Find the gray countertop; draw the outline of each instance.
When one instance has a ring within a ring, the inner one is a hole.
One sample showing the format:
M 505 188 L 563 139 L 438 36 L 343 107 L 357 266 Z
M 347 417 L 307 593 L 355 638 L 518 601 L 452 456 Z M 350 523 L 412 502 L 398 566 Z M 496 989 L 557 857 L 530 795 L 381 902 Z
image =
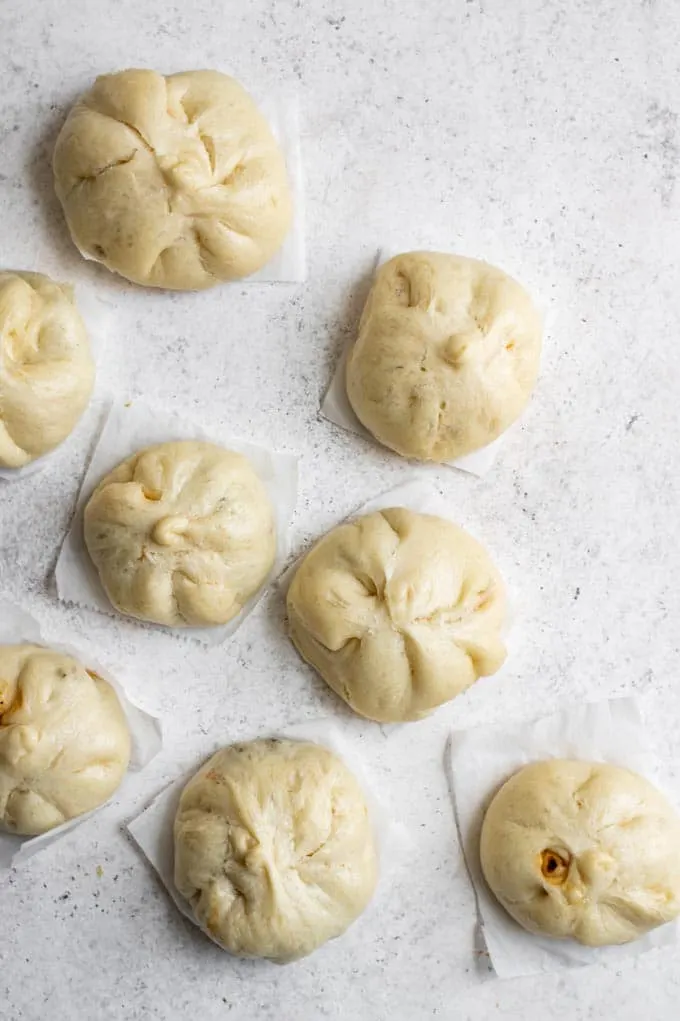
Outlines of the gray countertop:
M 353 717 L 298 658 L 284 634 L 281 595 L 273 588 L 230 642 L 213 650 L 56 602 L 51 576 L 102 414 L 96 401 L 67 445 L 39 477 L 0 488 L 0 593 L 18 595 L 54 640 L 72 641 L 121 669 L 138 701 L 164 719 L 165 749 L 121 799 L 0 883 L 0 1016 L 8 1021 L 170 1019 L 456 1019 L 672 1021 L 680 998 L 676 950 L 656 950 L 617 969 L 601 966 L 500 983 L 475 952 L 475 906 L 458 843 L 442 762 L 448 730 L 539 714 L 579 700 L 631 692 L 640 695 L 655 746 L 668 763 L 668 784 L 680 802 L 678 648 L 680 548 L 675 538 L 680 493 L 678 220 L 680 5 L 674 0 L 424 0 L 420 3 L 196 0 L 187 5 L 150 0 L 4 0 L 0 6 L 0 263 L 11 268 L 34 268 L 91 286 L 114 307 L 114 325 L 100 376 L 107 390 L 180 410 L 203 423 L 300 454 L 300 495 L 291 537 L 295 552 L 372 495 L 404 479 L 408 467 L 394 456 L 317 418 L 319 400 L 345 340 L 352 335 L 378 247 L 436 247 L 484 258 L 518 276 L 552 311 L 539 388 L 520 428 L 512 432 L 495 469 L 481 481 L 448 468 L 431 470 L 456 519 L 486 543 L 511 583 L 516 608 L 511 655 L 504 669 L 422 723 L 389 730 Z M 167 71 L 210 66 L 232 72 L 259 96 L 293 85 L 300 94 L 306 179 L 307 285 L 231 285 L 194 296 L 142 291 L 83 261 L 69 240 L 51 185 L 50 148 L 68 106 L 97 73 L 136 64 Z M 199 761 L 221 734 L 225 741 L 332 714 L 361 748 L 376 783 L 414 836 L 412 861 L 382 887 L 375 903 L 349 934 L 298 964 L 284 967 L 231 960 L 182 919 L 121 826 L 166 782 Z

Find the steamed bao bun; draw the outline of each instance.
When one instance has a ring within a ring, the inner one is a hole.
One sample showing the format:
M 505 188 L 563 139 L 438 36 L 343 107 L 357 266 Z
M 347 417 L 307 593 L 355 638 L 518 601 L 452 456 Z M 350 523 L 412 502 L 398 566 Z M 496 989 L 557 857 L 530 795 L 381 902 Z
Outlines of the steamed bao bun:
M 346 370 L 347 396 L 359 420 L 380 442 L 405 457 L 444 462 L 459 458 L 490 444 L 516 420 L 526 406 L 537 379 L 542 338 L 541 319 L 528 294 L 514 279 L 487 263 L 455 255 L 430 252 L 412 252 L 395 257 L 379 268 L 361 317 L 358 339 L 349 353 Z
M 276 536 L 274 512 L 265 487 L 246 457 L 207 442 L 179 441 L 152 446 L 127 459 L 100 482 L 84 509 L 84 533 L 86 546 L 110 601 L 122 613 L 143 620 L 174 627 L 223 625 L 235 617 L 265 581 L 276 556 Z
M 165 76 L 154 71 L 133 69 L 99 77 L 71 111 L 57 139 L 53 160 L 55 185 L 73 240 L 83 253 L 137 284 L 181 290 L 199 289 L 252 274 L 266 264 L 282 245 L 292 220 L 292 203 L 284 158 L 267 122 L 247 92 L 234 79 L 213 70 L 191 71 Z
M 561 938 L 570 937 L 590 947 L 627 943 L 680 916 L 680 817 L 651 783 L 627 769 L 602 763 L 550 759 L 526 766 L 508 780 L 493 799 L 485 815 L 481 836 L 481 866 L 489 887 L 506 910 L 522 927 L 538 935 Z
M 86 329 L 75 302 L 72 288 L 40 274 L 24 272 L 0 272 L 0 467 L 19 468 L 56 448 L 73 430 L 89 402 L 94 382 L 95 370 Z
M 360 715 L 383 723 L 420 719 L 470 686 L 479 677 L 495 673 L 502 665 L 507 654 L 500 634 L 507 609 L 503 582 L 483 547 L 459 527 L 443 519 L 398 507 L 359 517 L 351 523 L 338 526 L 319 541 L 303 559 L 288 590 L 287 603 L 291 639 L 305 660 L 315 667 L 329 686 Z
M 340 936 L 367 907 L 377 883 L 378 859 L 366 802 L 357 781 L 339 758 L 323 746 L 307 742 L 268 739 L 223 748 L 206 763 L 184 788 L 174 822 L 175 884 L 180 894 L 190 903 L 197 923 L 221 948 L 241 957 L 263 957 L 283 963 L 306 956 L 330 939 Z
M 124 712 L 112 686 L 70 656 L 35 645 L 0 645 L 0 829 L 22 835 L 38 835 L 94 809 L 106 802 L 120 785 L 128 766 L 131 748 L 130 733 Z

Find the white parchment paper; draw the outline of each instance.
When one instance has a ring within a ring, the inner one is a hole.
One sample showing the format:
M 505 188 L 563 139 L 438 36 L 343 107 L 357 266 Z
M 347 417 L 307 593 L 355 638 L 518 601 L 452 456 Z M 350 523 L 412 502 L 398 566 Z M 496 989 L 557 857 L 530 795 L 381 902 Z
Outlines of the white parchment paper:
M 293 455 L 274 452 L 244 441 L 207 430 L 177 415 L 155 409 L 141 401 L 126 405 L 115 404 L 108 416 L 81 487 L 74 517 L 58 558 L 55 574 L 58 595 L 61 600 L 114 616 L 119 615 L 106 595 L 85 545 L 83 531 L 83 510 L 93 491 L 102 478 L 124 460 L 145 447 L 169 441 L 196 439 L 215 443 L 246 456 L 262 481 L 272 502 L 276 518 L 277 555 L 272 570 L 260 589 L 246 604 L 241 612 L 227 624 L 219 627 L 192 627 L 175 629 L 125 618 L 144 627 L 159 628 L 177 636 L 193 638 L 210 646 L 219 644 L 234 633 L 257 604 L 269 582 L 278 574 L 288 555 L 288 533 L 297 498 L 297 458 Z
M 162 746 L 162 734 L 160 721 L 138 707 L 129 699 L 121 682 L 109 669 L 74 646 L 45 641 L 38 620 L 18 606 L 5 600 L 0 600 L 0 644 L 31 644 L 40 645 L 74 657 L 109 683 L 115 690 L 126 716 L 130 730 L 132 742 L 129 770 L 135 772 L 140 771 L 157 755 Z M 0 871 L 21 864 L 60 838 L 101 809 L 96 809 L 35 838 L 0 832 Z M 117 799 L 125 796 L 126 779 L 111 797 Z
M 380 860 L 379 887 L 391 873 L 405 863 L 413 844 L 407 829 L 396 820 L 385 803 L 377 794 L 353 741 L 344 736 L 334 721 L 325 719 L 290 726 L 265 736 L 312 742 L 327 747 L 341 758 L 361 785 L 368 807 Z M 141 814 L 128 823 L 127 829 L 157 873 L 180 912 L 194 924 L 199 926 L 188 903 L 181 895 L 174 884 L 174 849 L 173 824 L 181 794 L 185 786 L 201 765 L 226 743 L 221 741 L 216 743 L 197 766 L 164 789 Z
M 529 763 L 544 759 L 567 758 L 606 762 L 628 768 L 644 776 L 658 787 L 661 771 L 641 719 L 637 701 L 631 697 L 577 705 L 560 713 L 504 727 L 491 727 L 452 732 L 447 754 L 456 819 L 467 866 L 475 891 L 482 934 L 494 969 L 500 978 L 509 978 L 593 963 L 617 962 L 656 947 L 678 943 L 680 924 L 676 921 L 653 930 L 640 940 L 622 946 L 588 948 L 575 941 L 539 937 L 526 931 L 507 914 L 486 885 L 480 866 L 479 843 L 483 816 L 494 794 L 510 776 Z
M 106 345 L 113 318 L 113 307 L 101 299 L 85 286 L 77 283 L 74 287 L 75 301 L 86 328 L 95 365 L 95 379 L 92 393 L 88 406 L 102 393 L 101 384 L 101 372 Z M 18 468 L 8 468 L 0 466 L 0 481 L 11 482 L 19 481 L 41 472 L 69 441 L 69 435 L 53 450 L 23 466 Z M 37 268 L 25 272 L 42 272 Z
M 261 270 L 237 283 L 264 282 L 293 283 L 306 281 L 307 275 L 305 237 L 305 186 L 300 143 L 300 114 L 298 97 L 290 94 L 279 97 L 268 97 L 260 105 L 260 109 L 269 122 L 273 133 L 283 152 L 286 162 L 294 206 L 292 226 L 281 248 Z
M 329 387 L 324 397 L 320 411 L 323 417 L 346 430 L 378 442 L 359 420 L 354 412 L 347 396 L 345 381 L 347 360 L 354 341 L 351 341 L 342 353 Z M 480 477 L 484 476 L 493 466 L 510 431 L 515 428 L 514 424 L 499 437 L 483 448 L 445 463 L 450 466 Z M 401 252 L 419 250 L 411 246 L 398 249 L 392 248 L 379 250 L 376 261 L 376 269 Z

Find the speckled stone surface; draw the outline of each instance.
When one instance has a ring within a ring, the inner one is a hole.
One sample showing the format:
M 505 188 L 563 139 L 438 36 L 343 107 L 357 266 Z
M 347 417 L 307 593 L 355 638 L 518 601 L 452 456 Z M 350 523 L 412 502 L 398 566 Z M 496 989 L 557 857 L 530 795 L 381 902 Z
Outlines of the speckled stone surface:
M 317 418 L 319 400 L 344 341 L 352 334 L 377 247 L 404 242 L 448 248 L 496 262 L 532 287 L 555 311 L 538 393 L 494 471 L 482 481 L 447 469 L 432 471 L 455 516 L 491 547 L 516 594 L 517 616 L 508 666 L 426 721 L 391 731 L 354 719 L 299 660 L 284 635 L 281 597 L 273 590 L 228 645 L 209 650 L 92 613 L 76 613 L 56 602 L 50 577 L 101 417 L 95 405 L 44 475 L 0 490 L 0 592 L 18 594 L 54 638 L 75 641 L 121 669 L 143 706 L 163 716 L 166 744 L 161 757 L 135 781 L 132 800 L 115 802 L 60 843 L 0 882 L 0 1015 L 4 1021 L 158 1019 L 416 1019 L 438 1016 L 458 1021 L 677 1018 L 680 987 L 676 952 L 654 952 L 617 971 L 600 967 L 504 983 L 492 978 L 474 949 L 475 910 L 455 831 L 442 760 L 447 729 L 536 714 L 587 697 L 638 692 L 658 749 L 668 762 L 668 785 L 680 800 L 677 676 L 680 554 L 674 534 L 680 497 L 678 219 L 680 8 L 676 0 L 423 0 L 419 3 L 191 1 L 4 0 L 0 6 L 0 262 L 88 283 L 115 308 L 115 325 L 101 377 L 109 389 L 193 414 L 200 420 L 301 454 L 301 493 L 292 535 L 295 552 L 373 493 L 405 478 L 404 463 Z M 146 64 L 167 71 L 212 65 L 233 72 L 259 95 L 292 83 L 301 91 L 307 188 L 308 282 L 306 286 L 232 286 L 194 296 L 144 292 L 83 261 L 70 243 L 50 182 L 50 147 L 71 100 L 101 71 Z M 349 935 L 302 962 L 285 968 L 230 960 L 181 918 L 120 826 L 166 782 L 198 760 L 220 733 L 225 740 L 332 713 L 363 748 L 368 766 L 415 838 L 412 864 L 381 889 L 374 906 Z

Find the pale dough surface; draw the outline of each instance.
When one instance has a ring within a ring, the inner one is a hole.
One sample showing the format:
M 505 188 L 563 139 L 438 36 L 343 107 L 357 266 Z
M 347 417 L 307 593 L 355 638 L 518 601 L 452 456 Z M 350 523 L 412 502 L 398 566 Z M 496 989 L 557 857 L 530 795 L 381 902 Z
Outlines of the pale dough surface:
M 108 683 L 70 656 L 35 645 L 0 645 L 0 829 L 23 835 L 40 834 L 102 805 L 120 785 L 129 764 L 131 741 L 127 720 L 114 689 Z
M 174 627 L 222 625 L 232 619 L 261 587 L 273 565 L 276 551 L 275 515 L 265 487 L 246 457 L 210 443 L 198 441 L 176 441 L 152 446 L 127 459 L 100 482 L 84 509 L 84 532 L 86 545 L 109 599 L 119 611 L 139 619 Z
M 93 387 L 95 370 L 86 329 L 75 302 L 72 288 L 40 274 L 24 272 L 0 272 L 0 467 L 18 468 L 53 450 L 70 434 L 87 406 Z
M 183 790 L 175 821 L 175 883 L 180 893 L 191 903 L 197 921 L 213 940 L 233 954 L 248 957 L 264 957 L 283 962 L 299 959 L 343 932 L 367 907 L 377 882 L 378 860 L 367 804 L 357 781 L 341 760 L 328 749 L 309 742 L 266 739 L 223 748 L 204 765 Z
M 495 896 L 518 923 L 533 933 L 559 938 L 571 937 L 591 947 L 627 943 L 680 915 L 680 817 L 663 796 L 648 780 L 626 769 L 608 764 L 566 760 L 549 760 L 528 765 L 508 780 L 494 797 L 486 813 L 481 834 L 481 863 L 485 878 Z
M 132 69 L 99 77 L 72 109 L 57 139 L 53 161 L 56 188 L 74 241 L 83 253 L 137 284 L 183 290 L 206 288 L 218 282 L 244 277 L 263 267 L 281 246 L 292 221 L 292 202 L 284 158 L 267 122 L 248 93 L 233 79 L 217 71 L 197 70 L 165 76 L 148 69 Z
M 346 374 L 347 395 L 357 417 L 380 442 L 406 457 L 443 462 L 459 458 L 491 443 L 515 421 L 526 406 L 537 379 L 542 339 L 542 321 L 527 292 L 502 270 L 476 259 L 434 252 L 412 252 L 396 256 L 379 268 L 361 317 L 358 337 L 348 356 Z
M 392 508 L 364 516 L 336 528 L 323 537 L 303 559 L 289 588 L 287 602 L 291 638 L 302 655 L 355 711 L 371 719 L 386 722 L 420 719 L 467 688 L 480 676 L 493 674 L 503 664 L 506 654 L 501 635 L 506 609 L 504 584 L 484 548 L 461 528 L 439 517 L 416 513 L 404 508 Z

